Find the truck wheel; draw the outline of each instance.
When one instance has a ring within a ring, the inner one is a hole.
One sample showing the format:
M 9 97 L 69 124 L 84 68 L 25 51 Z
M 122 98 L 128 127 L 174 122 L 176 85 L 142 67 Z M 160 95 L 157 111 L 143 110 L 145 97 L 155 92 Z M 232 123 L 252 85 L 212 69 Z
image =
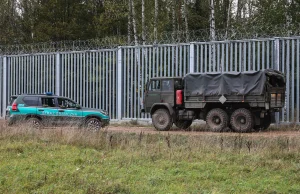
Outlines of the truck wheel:
M 252 113 L 248 110 L 244 108 L 241 108 L 234 111 L 231 116 L 230 123 L 233 130 L 237 132 L 249 132 L 253 129 L 254 123 L 254 121 Z
M 85 124 L 86 128 L 90 131 L 97 131 L 101 129 L 102 125 L 102 123 L 99 119 L 95 118 L 89 118 L 86 122 Z
M 210 130 L 216 132 L 220 132 L 224 129 L 227 128 L 228 124 L 228 117 L 227 113 L 223 110 L 219 108 L 215 108 L 215 109 L 210 110 L 207 115 L 206 118 L 207 125 L 209 126 Z
M 152 122 L 155 128 L 160 131 L 167 131 L 171 128 L 172 124 L 172 119 L 169 113 L 166 109 L 159 109 L 155 111 L 153 115 L 152 113 Z
M 191 125 L 192 124 L 192 120 L 178 120 L 177 122 L 176 120 L 174 124 L 180 129 L 184 129 L 184 130 L 188 129 Z

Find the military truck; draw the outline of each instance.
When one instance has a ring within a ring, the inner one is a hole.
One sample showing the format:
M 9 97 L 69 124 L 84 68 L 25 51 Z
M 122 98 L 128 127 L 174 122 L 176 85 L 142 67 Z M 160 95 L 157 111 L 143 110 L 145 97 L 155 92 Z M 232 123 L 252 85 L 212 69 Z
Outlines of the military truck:
M 267 129 L 270 125 L 272 120 L 274 120 L 274 113 L 284 107 L 285 99 L 285 78 L 283 73 L 272 69 L 266 69 L 266 70 L 243 72 L 205 73 L 190 73 L 182 77 L 161 77 L 151 78 L 148 82 L 146 87 L 142 112 L 150 113 L 154 127 L 158 130 L 163 131 L 169 130 L 173 124 L 182 129 L 188 129 L 194 120 L 198 119 L 205 120 L 210 130 L 216 132 L 231 129 L 236 132 L 249 132 L 255 130 Z

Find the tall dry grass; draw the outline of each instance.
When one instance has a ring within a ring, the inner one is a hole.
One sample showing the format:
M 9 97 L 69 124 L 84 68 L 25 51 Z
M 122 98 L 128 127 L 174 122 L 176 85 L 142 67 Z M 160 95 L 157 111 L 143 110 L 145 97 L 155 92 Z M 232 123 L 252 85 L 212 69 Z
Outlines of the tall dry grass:
M 288 154 L 293 154 L 299 156 L 300 144 L 300 136 L 291 137 L 285 136 L 276 136 L 272 137 L 260 136 L 250 136 L 247 134 L 215 133 L 197 136 L 183 135 L 159 134 L 145 134 L 142 130 L 138 133 L 118 132 L 113 132 L 106 128 L 97 132 L 93 132 L 87 131 L 83 128 L 79 129 L 75 127 L 53 128 L 45 128 L 40 130 L 31 128 L 26 126 L 8 127 L 3 123 L 0 127 L 0 139 L 2 142 L 21 141 L 32 141 L 44 143 L 53 143 L 76 146 L 89 147 L 96 149 L 107 151 L 118 150 L 124 150 L 130 152 L 137 152 L 148 157 L 155 156 L 180 159 L 191 158 L 195 159 L 205 153 L 219 153 L 260 155 L 284 157 Z

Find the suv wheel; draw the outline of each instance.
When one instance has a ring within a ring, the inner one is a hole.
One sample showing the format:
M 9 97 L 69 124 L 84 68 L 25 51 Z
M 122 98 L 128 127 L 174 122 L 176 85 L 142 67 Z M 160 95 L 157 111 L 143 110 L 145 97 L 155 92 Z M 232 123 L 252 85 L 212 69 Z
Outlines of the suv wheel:
M 155 128 L 160 131 L 168 131 L 171 127 L 173 123 L 172 124 L 172 119 L 168 111 L 169 110 L 163 109 L 159 109 L 155 111 L 153 115 L 152 113 L 152 121 Z
M 87 129 L 90 131 L 97 131 L 101 129 L 102 125 L 102 123 L 99 119 L 95 118 L 89 118 L 86 122 L 85 124 Z
M 26 121 L 28 126 L 33 128 L 34 129 L 41 129 L 43 126 L 41 120 L 37 118 L 31 117 L 33 118 L 28 118 Z

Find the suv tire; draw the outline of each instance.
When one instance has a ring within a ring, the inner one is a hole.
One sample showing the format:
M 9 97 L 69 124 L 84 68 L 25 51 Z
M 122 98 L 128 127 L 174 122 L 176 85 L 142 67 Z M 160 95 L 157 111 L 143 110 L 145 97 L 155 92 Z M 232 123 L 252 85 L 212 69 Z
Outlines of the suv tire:
M 41 120 L 37 118 L 33 117 L 26 119 L 26 124 L 27 122 L 28 127 L 32 127 L 34 129 L 41 129 L 43 126 Z
M 172 124 L 173 124 L 172 119 L 170 115 L 168 110 L 164 109 L 157 109 L 152 115 L 152 122 L 155 128 L 159 131 L 167 131 L 171 128 Z
M 100 119 L 96 118 L 91 118 L 87 119 L 85 123 L 85 127 L 90 131 L 98 131 L 100 130 L 102 126 L 102 121 L 101 123 Z

